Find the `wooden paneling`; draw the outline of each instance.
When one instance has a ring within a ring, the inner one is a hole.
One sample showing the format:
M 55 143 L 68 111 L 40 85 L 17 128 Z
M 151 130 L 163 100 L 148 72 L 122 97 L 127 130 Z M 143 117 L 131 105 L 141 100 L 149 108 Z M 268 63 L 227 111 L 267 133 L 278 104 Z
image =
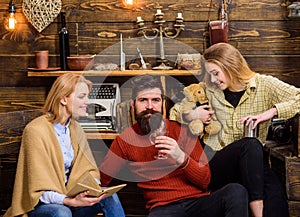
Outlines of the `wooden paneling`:
M 172 26 L 178 12 L 183 13 L 185 28 L 175 40 L 164 39 L 166 58 L 171 61 L 175 60 L 177 53 L 203 52 L 207 45 L 207 24 L 210 0 L 168 0 L 138 0 L 138 4 L 132 9 L 124 8 L 120 0 L 115 1 L 99 0 L 62 0 L 63 8 L 67 15 L 67 25 L 70 35 L 71 55 L 97 54 L 98 62 L 109 60 L 118 63 L 119 59 L 119 39 L 122 32 L 126 57 L 126 62 L 130 62 L 136 56 L 136 46 L 140 48 L 146 60 L 152 60 L 159 56 L 158 41 L 147 41 L 137 35 L 136 16 L 142 16 L 146 25 L 150 30 L 154 26 L 153 22 L 156 11 L 159 7 L 165 14 L 166 26 Z M 275 76 L 284 81 L 294 85 L 300 88 L 300 19 L 287 19 L 286 0 L 262 0 L 256 1 L 238 0 L 229 2 L 229 43 L 238 48 L 245 57 L 252 69 L 258 72 Z M 0 6 L 0 112 L 17 111 L 40 108 L 43 104 L 49 89 L 56 77 L 27 77 L 27 68 L 35 66 L 34 50 L 49 50 L 49 67 L 59 66 L 59 53 L 58 34 L 61 24 L 58 17 L 40 33 L 35 30 L 22 13 L 22 0 L 13 0 L 17 9 L 18 29 L 13 32 L 7 32 L 2 25 L 4 18 L 7 14 L 9 0 L 1 0 Z M 13 120 L 1 115 L 0 132 L 0 143 L 6 144 L 6 153 L 18 150 L 20 131 L 14 128 L 15 122 L 23 121 L 21 117 L 17 117 Z M 132 190 L 134 194 L 123 192 L 120 196 L 125 204 L 126 213 L 134 214 L 145 213 L 141 194 L 133 186 Z M 279 159 L 273 153 L 273 165 L 284 178 L 285 170 L 284 159 Z M 219 18 L 220 1 L 213 1 L 210 16 L 211 21 Z M 12 186 L 11 184 L 0 198 L 1 207 L 7 207 Z M 289 201 L 291 216 L 299 216 L 299 201 Z M 15 163 L 11 166 L 2 164 L 7 170 L 10 183 L 13 182 Z M 299 167 L 296 161 L 291 161 L 289 168 Z M 184 85 L 195 80 L 183 77 Z M 295 193 L 294 189 L 298 189 L 298 185 L 291 185 L 291 195 Z M 8 158 L 15 162 L 16 155 Z M 297 174 L 297 169 L 289 174 Z M 0 179 L 1 186 L 6 183 Z M 3 127 L 5 123 L 9 123 L 8 127 Z M 9 134 L 14 136 L 4 136 Z M 135 199 L 132 195 L 136 195 Z
M 73 0 L 63 0 L 63 9 L 67 14 L 67 25 L 70 35 L 71 54 L 90 54 L 119 55 L 118 45 L 120 34 L 122 32 L 124 41 L 139 38 L 137 34 L 136 17 L 141 15 L 150 29 L 154 26 L 153 21 L 156 9 L 161 8 L 165 14 L 166 25 L 172 26 L 177 13 L 182 11 L 184 18 L 185 29 L 176 40 L 186 46 L 186 48 L 180 48 L 171 40 L 165 40 L 166 55 L 173 60 L 177 52 L 189 52 L 193 51 L 202 53 L 206 46 L 204 35 L 207 30 L 207 23 L 210 0 L 199 1 L 193 0 L 188 2 L 181 0 L 172 0 L 168 1 L 158 0 L 154 1 L 142 0 L 132 9 L 124 8 L 121 1 L 108 1 L 100 0 L 96 1 L 86 0 L 81 1 Z M 230 2 L 229 9 L 229 42 L 238 48 L 248 61 L 251 67 L 258 72 L 274 75 L 299 87 L 299 71 L 300 39 L 299 34 L 300 20 L 287 20 L 286 2 L 282 0 L 273 1 L 269 0 L 253 1 L 239 0 Z M 43 87 L 48 88 L 53 83 L 53 79 L 29 78 L 26 75 L 27 68 L 36 66 L 33 53 L 35 50 L 48 49 L 50 54 L 50 67 L 59 66 L 59 58 L 58 33 L 60 26 L 60 21 L 58 17 L 40 33 L 33 28 L 22 13 L 21 0 L 14 0 L 17 10 L 18 26 L 19 30 L 11 33 L 5 31 L 4 27 L 0 24 L 0 87 Z M 158 44 L 145 42 L 140 48 L 146 57 L 158 56 Z M 218 1 L 213 1 L 210 16 L 211 20 L 218 19 L 220 5 Z M 136 46 L 134 42 L 126 48 L 127 59 L 134 58 Z M 9 0 L 0 3 L 0 17 L 5 17 Z
M 0 121 L 1 119 L 0 126 L 0 155 L 17 154 L 19 149 L 23 129 L 27 123 L 31 121 L 34 118 L 42 114 L 39 110 L 27 110 L 25 111 L 10 112 L 4 113 L 0 113 Z
M 298 113 L 297 118 L 294 118 L 292 123 L 293 131 L 293 142 L 295 151 L 295 155 L 299 157 L 300 159 L 300 113 L 299 115 Z
M 0 112 L 14 111 L 23 110 L 37 109 L 41 108 L 44 103 L 44 101 L 46 97 L 46 92 L 44 87 L 40 88 L 18 87 L 20 88 L 0 88 Z
M 13 186 L 16 168 L 16 164 L 21 141 L 22 132 L 25 125 L 33 119 L 41 114 L 38 110 L 25 110 L 27 111 L 22 111 L 2 113 L 0 112 L 0 167 L 0 214 L 1 216 L 1 211 L 7 209 L 11 203 Z
M 300 201 L 300 169 L 299 171 L 300 165 L 300 158 L 296 157 L 287 157 L 285 161 L 286 171 L 286 184 L 288 199 L 292 201 Z
M 244 55 L 268 55 L 272 54 L 279 55 L 299 55 L 300 45 L 299 47 L 300 36 L 300 21 L 292 21 L 280 20 L 278 21 L 233 21 L 229 23 L 229 42 L 239 48 Z M 71 49 L 71 54 L 96 54 L 119 42 L 120 33 L 122 33 L 124 41 L 130 38 L 138 38 L 137 29 L 134 22 L 124 23 L 120 22 L 110 23 L 104 23 L 98 22 L 92 23 L 68 23 L 68 28 L 70 33 Z M 34 63 L 34 58 L 33 53 L 35 50 L 48 49 L 51 55 L 57 58 L 58 52 L 58 37 L 57 33 L 58 29 L 57 23 L 53 23 L 53 25 L 49 26 L 40 34 L 34 38 L 35 43 L 18 43 L 8 40 L 0 40 L 0 47 L 6 46 L 6 49 L 0 49 L 0 56 L 10 55 L 17 56 L 22 55 L 31 57 L 32 63 Z M 176 40 L 182 42 L 200 52 L 203 52 L 203 44 L 204 42 L 203 35 L 206 30 L 207 23 L 204 21 L 189 22 L 185 21 L 185 29 Z M 145 23 L 149 28 L 153 27 L 153 22 Z M 170 22 L 170 27 L 175 22 Z M 172 43 L 168 44 L 172 49 Z M 116 55 L 118 51 L 113 54 Z
M 299 217 L 300 215 L 300 210 L 299 212 L 300 205 L 300 201 L 289 201 L 288 203 L 290 215 L 290 217 Z
M 299 185 L 300 187 L 299 172 L 299 158 L 292 156 L 294 151 L 293 150 L 293 145 L 281 144 L 276 143 L 278 142 L 272 141 L 267 141 L 264 148 L 265 148 L 266 152 L 269 156 L 269 161 L 271 165 L 272 170 L 276 173 L 281 180 L 282 184 L 286 186 L 286 191 L 288 198 L 289 209 L 290 213 L 290 217 L 300 217 L 300 199 L 299 201 L 300 194 L 300 190 Z

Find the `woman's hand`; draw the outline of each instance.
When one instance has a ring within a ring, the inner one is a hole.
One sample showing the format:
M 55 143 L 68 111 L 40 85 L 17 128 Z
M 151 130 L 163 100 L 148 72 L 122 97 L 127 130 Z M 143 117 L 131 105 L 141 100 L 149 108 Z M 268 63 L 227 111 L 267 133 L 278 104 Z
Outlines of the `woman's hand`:
M 104 194 L 99 197 L 90 197 L 88 196 L 89 192 L 90 191 L 86 191 L 79 194 L 75 197 L 74 198 L 66 197 L 63 202 L 64 204 L 72 207 L 87 206 L 92 206 L 100 201 L 106 195 Z
M 242 123 L 246 122 L 247 127 L 252 119 L 254 122 L 253 127 L 252 129 L 256 128 L 256 126 L 260 123 L 267 121 L 271 119 L 278 114 L 277 111 L 278 110 L 274 107 L 260 114 L 252 116 L 247 116 L 239 120 L 240 123 Z
M 155 147 L 160 150 L 159 151 L 161 154 L 166 155 L 169 157 L 170 157 L 175 160 L 178 165 L 179 163 L 179 165 L 183 163 L 185 159 L 185 154 L 180 148 L 177 142 L 173 138 L 166 136 L 157 136 L 155 139 Z
M 215 113 L 214 112 L 213 110 L 210 110 L 210 106 L 208 105 L 203 105 L 196 108 L 197 109 L 192 110 L 186 115 L 186 119 L 189 121 L 195 120 L 199 119 L 200 120 L 205 124 L 210 124 L 211 120 L 211 116 Z

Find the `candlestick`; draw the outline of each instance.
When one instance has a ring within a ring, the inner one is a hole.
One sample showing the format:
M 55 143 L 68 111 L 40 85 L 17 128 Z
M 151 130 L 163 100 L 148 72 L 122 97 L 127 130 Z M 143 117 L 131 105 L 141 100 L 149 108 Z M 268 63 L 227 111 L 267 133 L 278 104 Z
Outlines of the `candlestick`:
M 183 13 L 178 13 L 177 18 L 178 19 L 183 19 L 182 14 Z
M 156 38 L 159 37 L 160 49 L 160 59 L 161 63 L 159 66 L 152 68 L 155 69 L 172 69 L 172 67 L 166 65 L 167 60 L 165 59 L 164 50 L 163 36 L 173 39 L 177 37 L 182 30 L 184 30 L 184 27 L 182 13 L 178 13 L 178 17 L 176 19 L 176 23 L 175 23 L 173 28 L 167 27 L 162 27 L 165 22 L 165 20 L 163 20 L 163 15 L 164 15 L 160 9 L 157 9 L 156 13 L 155 15 L 156 19 L 153 23 L 158 24 L 158 28 L 152 28 L 151 30 L 147 29 L 144 25 L 144 21 L 140 18 L 142 17 L 137 17 L 138 33 L 138 34 L 142 34 L 145 38 L 151 40 Z M 147 36 L 147 31 L 151 32 L 151 36 Z M 171 35 L 170 32 L 174 32 Z
M 161 15 L 162 13 L 160 9 L 157 9 L 157 15 Z
M 137 18 L 137 22 L 139 22 L 143 21 L 141 17 L 142 16 L 138 16 Z

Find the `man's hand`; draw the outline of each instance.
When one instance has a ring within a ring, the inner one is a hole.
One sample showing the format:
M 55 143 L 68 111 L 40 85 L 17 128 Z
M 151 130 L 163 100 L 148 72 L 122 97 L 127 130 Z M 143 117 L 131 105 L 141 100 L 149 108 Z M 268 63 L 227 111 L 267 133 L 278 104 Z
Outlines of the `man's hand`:
M 159 149 L 159 152 L 170 157 L 175 160 L 178 165 L 179 163 L 179 165 L 183 163 L 185 159 L 185 154 L 180 148 L 178 144 L 174 139 L 167 136 L 157 136 L 155 139 L 155 147 Z

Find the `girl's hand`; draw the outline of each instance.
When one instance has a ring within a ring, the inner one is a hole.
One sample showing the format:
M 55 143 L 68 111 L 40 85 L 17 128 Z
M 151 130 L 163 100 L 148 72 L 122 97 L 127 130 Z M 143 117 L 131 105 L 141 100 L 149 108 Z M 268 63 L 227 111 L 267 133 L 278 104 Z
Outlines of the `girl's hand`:
M 214 113 L 214 111 L 212 110 L 210 110 L 210 106 L 208 105 L 203 105 L 201 106 L 200 106 L 195 109 L 190 111 L 186 117 L 187 120 L 190 121 L 199 119 L 200 120 L 205 124 L 209 124 L 211 121 L 211 117 Z
M 260 123 L 270 120 L 275 116 L 277 115 L 277 110 L 276 108 L 272 108 L 260 114 L 252 116 L 247 116 L 239 120 L 240 123 L 242 123 L 246 122 L 247 127 L 248 126 L 251 120 L 252 121 L 253 119 L 254 123 L 252 129 L 256 128 L 256 126 Z
M 85 206 L 91 206 L 99 202 L 105 195 L 106 194 L 104 194 L 99 197 L 88 197 L 89 191 L 85 191 L 85 192 L 80 193 L 73 198 L 67 197 L 64 199 L 63 203 L 66 205 L 74 207 Z

